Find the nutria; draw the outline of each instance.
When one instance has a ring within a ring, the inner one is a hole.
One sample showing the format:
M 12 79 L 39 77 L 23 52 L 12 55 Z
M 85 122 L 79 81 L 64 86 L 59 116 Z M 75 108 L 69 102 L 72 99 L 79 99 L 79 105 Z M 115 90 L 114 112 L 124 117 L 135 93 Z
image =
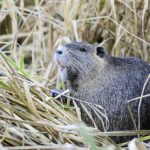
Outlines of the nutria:
M 144 84 L 150 72 L 150 66 L 146 62 L 139 59 L 130 57 L 124 58 L 113 57 L 107 54 L 105 49 L 101 47 L 97 47 L 93 45 L 87 43 L 79 42 L 74 42 L 58 47 L 56 51 L 56 58 L 60 67 L 60 72 L 61 78 L 67 82 L 67 86 L 70 90 L 72 96 L 78 99 L 89 103 L 87 108 L 90 113 L 91 111 L 92 118 L 89 117 L 83 108 L 81 103 L 78 102 L 78 106 L 80 107 L 81 111 L 81 116 L 83 120 L 88 124 L 93 125 L 92 119 L 94 120 L 98 128 L 102 131 L 106 131 L 133 130 L 137 129 L 138 125 L 138 109 L 139 99 L 131 102 L 129 108 L 128 100 L 138 97 L 141 95 Z M 143 98 L 140 109 L 140 129 L 150 129 L 150 98 Z M 100 114 L 96 113 L 96 110 L 104 111 L 101 107 L 98 107 L 98 105 L 102 106 L 106 111 L 108 118 L 99 113 Z M 148 82 L 145 88 L 144 95 L 150 93 L 150 83 Z M 109 127 L 107 125 L 109 119 Z M 94 109 L 91 108 L 92 105 Z

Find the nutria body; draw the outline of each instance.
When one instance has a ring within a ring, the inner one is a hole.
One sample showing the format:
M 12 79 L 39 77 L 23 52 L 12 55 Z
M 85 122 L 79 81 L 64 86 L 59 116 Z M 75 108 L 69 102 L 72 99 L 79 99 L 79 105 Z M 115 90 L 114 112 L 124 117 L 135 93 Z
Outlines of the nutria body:
M 133 130 L 138 128 L 138 108 L 139 100 L 136 100 L 130 103 L 132 117 L 134 118 L 134 122 L 129 112 L 127 100 L 129 100 L 140 96 L 145 82 L 150 72 L 150 66 L 145 62 L 141 60 L 134 58 L 118 58 L 110 56 L 106 53 L 102 47 L 96 47 L 92 45 L 86 43 L 78 42 L 74 42 L 57 48 L 56 55 L 57 60 L 60 67 L 60 73 L 62 78 L 67 81 L 68 88 L 70 89 L 72 96 L 79 99 L 90 103 L 86 108 L 92 113 L 92 118 L 95 122 L 97 126 L 100 130 L 114 131 L 125 130 Z M 143 98 L 142 100 L 140 112 L 140 129 L 150 129 L 150 98 Z M 93 125 L 92 120 L 90 119 L 80 103 L 77 103 L 81 109 L 81 115 L 83 120 L 88 124 Z M 105 109 L 108 117 L 108 120 L 102 114 L 98 113 L 98 110 L 104 110 L 95 105 L 100 105 Z M 144 94 L 150 93 L 150 82 L 148 82 L 146 86 Z M 107 126 L 107 121 L 109 120 L 109 126 Z M 91 103 L 96 104 L 92 106 Z M 90 108 L 93 107 L 94 109 Z

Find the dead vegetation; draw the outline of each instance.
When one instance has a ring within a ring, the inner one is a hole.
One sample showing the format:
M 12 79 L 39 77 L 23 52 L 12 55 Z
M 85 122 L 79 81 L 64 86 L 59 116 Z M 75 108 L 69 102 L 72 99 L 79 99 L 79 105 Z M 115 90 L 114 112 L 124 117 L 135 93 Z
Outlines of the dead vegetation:
M 76 107 L 67 109 L 59 102 L 51 98 L 50 92 L 52 88 L 59 87 L 59 78 L 57 74 L 57 67 L 53 60 L 53 56 L 56 48 L 60 42 L 69 40 L 76 41 L 85 41 L 91 43 L 100 44 L 107 48 L 110 54 L 116 56 L 135 56 L 150 62 L 150 45 L 150 2 L 147 0 L 142 1 L 130 0 L 126 1 L 120 0 L 97 0 L 93 1 L 81 0 L 36 0 L 32 1 L 28 0 L 0 0 L 0 47 L 2 52 L 0 58 L 0 72 L 3 76 L 0 77 L 0 138 L 1 144 L 0 149 L 4 146 L 8 149 L 57 149 L 61 148 L 68 149 L 84 149 L 89 147 L 93 149 L 101 148 L 106 149 L 108 148 L 113 149 L 117 148 L 120 149 L 122 145 L 118 145 L 104 136 L 115 134 L 145 134 L 145 131 L 138 131 L 134 133 L 124 133 L 120 132 L 112 133 L 102 133 L 93 128 L 82 127 L 82 122 L 79 118 L 79 111 Z M 146 136 L 142 140 L 149 140 L 150 136 Z

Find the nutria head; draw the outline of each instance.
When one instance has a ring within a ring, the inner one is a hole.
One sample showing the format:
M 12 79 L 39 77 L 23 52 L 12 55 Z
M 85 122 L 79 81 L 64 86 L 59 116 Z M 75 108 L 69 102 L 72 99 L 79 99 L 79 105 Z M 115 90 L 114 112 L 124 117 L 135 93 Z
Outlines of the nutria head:
M 97 69 L 97 66 L 101 66 L 101 68 L 104 64 L 105 50 L 101 47 L 97 47 L 86 43 L 80 42 L 72 42 L 72 43 L 64 45 L 65 46 L 59 46 L 56 51 L 56 59 L 59 65 L 60 69 L 60 74 L 62 79 L 65 80 L 73 81 L 78 79 L 82 80 L 87 78 L 91 73 Z

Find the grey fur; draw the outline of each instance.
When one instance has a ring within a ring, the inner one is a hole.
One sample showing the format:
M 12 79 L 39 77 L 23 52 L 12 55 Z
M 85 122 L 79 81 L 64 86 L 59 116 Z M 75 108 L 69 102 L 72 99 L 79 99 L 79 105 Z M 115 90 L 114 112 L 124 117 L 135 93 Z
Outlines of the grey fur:
M 106 110 L 109 120 L 109 124 L 108 131 L 123 130 L 129 130 L 136 129 L 129 113 L 127 101 L 140 96 L 142 91 L 143 86 L 150 72 L 150 66 L 145 62 L 136 58 L 128 57 L 130 58 L 118 58 L 110 56 L 106 54 L 102 57 L 96 56 L 96 47 L 92 45 L 86 43 L 78 42 L 74 42 L 63 46 L 67 49 L 67 53 L 64 58 L 70 63 L 66 63 L 67 73 L 67 79 L 68 87 L 71 91 L 71 94 L 75 97 L 84 101 L 99 105 L 100 105 Z M 141 129 L 150 129 L 150 98 L 145 98 L 142 100 L 141 111 Z M 139 100 L 137 100 L 130 103 L 133 117 L 137 126 L 138 107 Z M 100 130 L 104 130 L 102 122 L 94 112 L 88 105 L 87 108 L 92 114 L 92 116 Z M 87 124 L 94 125 L 84 111 L 80 103 L 78 104 L 81 109 L 82 118 Z M 150 83 L 148 82 L 144 94 L 150 93 Z M 107 123 L 107 118 L 103 117 L 103 121 Z M 79 51 L 82 47 L 87 51 Z

